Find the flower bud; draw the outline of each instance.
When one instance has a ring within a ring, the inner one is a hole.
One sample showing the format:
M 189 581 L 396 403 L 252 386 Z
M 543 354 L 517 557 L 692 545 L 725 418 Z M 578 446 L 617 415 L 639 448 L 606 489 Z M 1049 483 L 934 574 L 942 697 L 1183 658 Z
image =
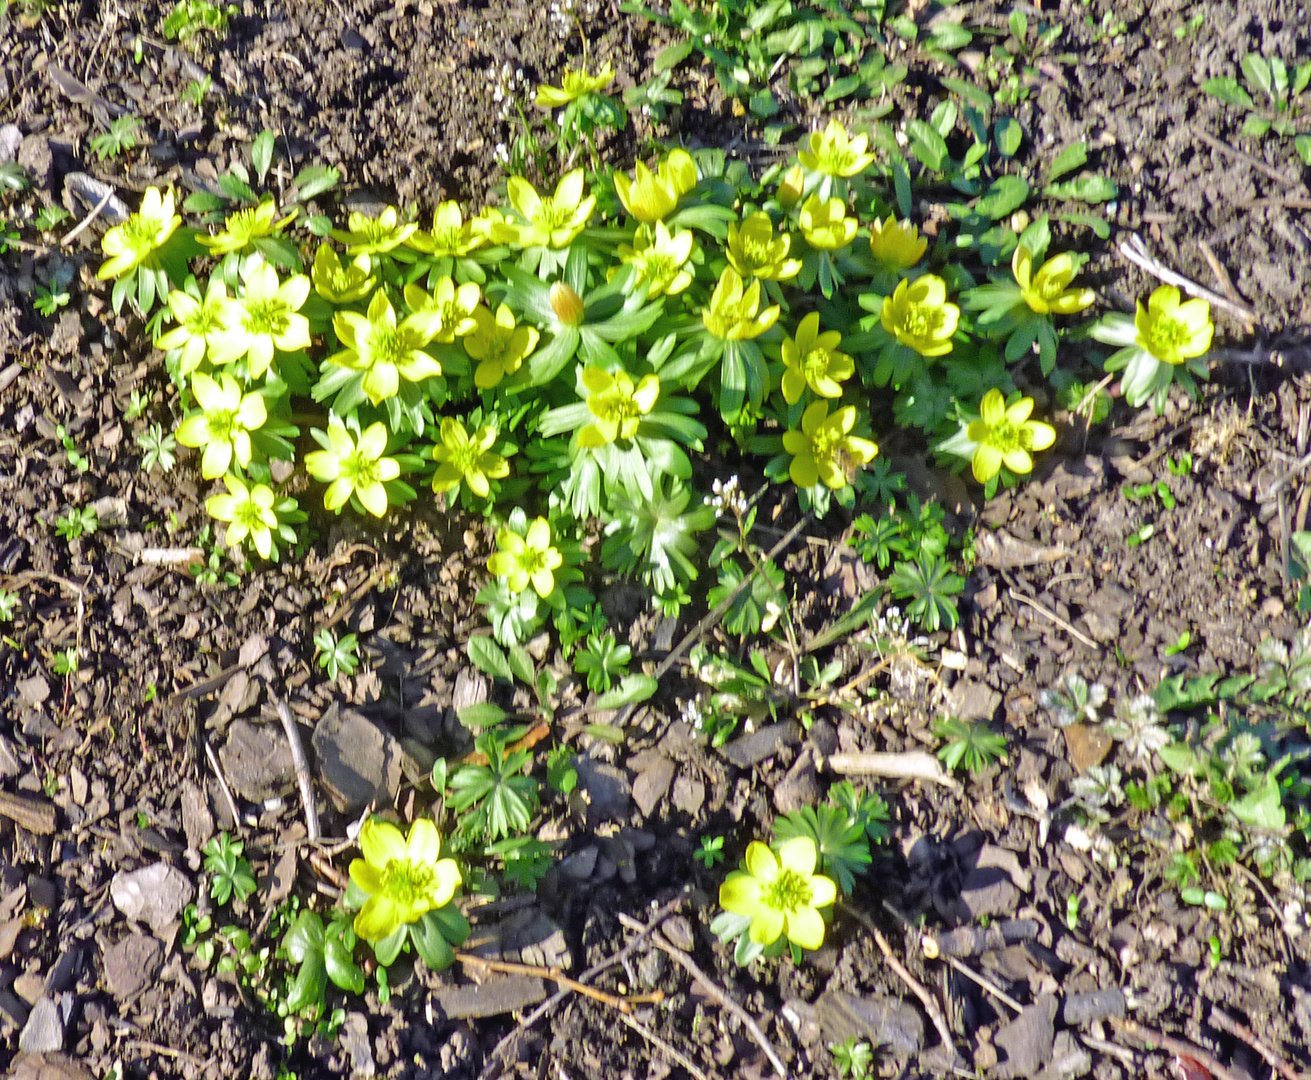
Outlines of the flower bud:
M 551 306 L 556 316 L 564 323 L 571 326 L 577 326 L 582 320 L 584 312 L 584 304 L 582 299 L 571 286 L 563 282 L 556 282 L 551 285 L 549 296 Z

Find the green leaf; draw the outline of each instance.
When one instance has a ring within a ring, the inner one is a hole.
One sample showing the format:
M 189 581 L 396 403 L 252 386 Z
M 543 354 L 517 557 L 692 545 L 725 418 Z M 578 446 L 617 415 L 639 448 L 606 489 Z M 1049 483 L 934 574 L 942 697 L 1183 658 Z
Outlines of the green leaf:
M 254 140 L 251 147 L 251 161 L 259 181 L 263 183 L 271 166 L 275 143 L 275 134 L 266 128 Z
M 949 155 L 948 147 L 943 136 L 928 123 L 917 118 L 909 122 L 906 129 L 910 142 L 909 150 L 926 168 L 936 172 L 941 171 L 943 166 Z
M 613 709 L 647 700 L 658 690 L 658 681 L 652 677 L 642 674 L 631 674 L 623 677 L 618 686 L 596 699 L 595 709 Z
M 1018 151 L 1023 139 L 1023 129 L 1018 121 L 1011 117 L 1002 117 L 995 122 L 993 135 L 994 140 L 1001 154 L 1006 157 L 1013 157 Z
M 1306 166 L 1311 167 L 1311 134 L 1297 135 L 1294 141 L 1294 146 L 1302 161 Z
M 1249 84 L 1268 96 L 1272 101 L 1277 100 L 1274 88 L 1271 66 L 1264 58 L 1255 53 L 1248 53 L 1242 58 L 1241 67 Z
M 968 103 L 985 112 L 991 111 L 994 104 L 992 97 L 987 91 L 976 85 L 965 80 L 953 77 L 944 77 L 939 80 L 948 89 L 958 94 Z
M 859 74 L 853 74 L 832 81 L 824 92 L 824 101 L 829 102 L 837 101 L 854 93 L 861 87 L 863 77 Z
M 310 200 L 336 186 L 340 180 L 340 174 L 337 169 L 318 165 L 311 165 L 301 171 L 294 180 L 296 191 L 296 201 L 303 202 Z
M 753 115 L 759 119 L 767 119 L 779 114 L 780 106 L 771 91 L 766 88 L 752 95 L 748 102 L 748 107 Z
M 1256 115 L 1251 115 L 1246 118 L 1240 132 L 1241 136 L 1256 138 L 1260 138 L 1269 132 L 1272 126 L 1272 120 Z
M 664 48 L 655 58 L 653 62 L 653 73 L 658 74 L 675 67 L 690 55 L 694 47 L 694 41 L 687 39 Z
M 410 926 L 410 938 L 419 956 L 432 971 L 441 971 L 451 966 L 455 960 L 454 950 L 443 934 L 440 926 L 432 917 L 433 912 L 426 912 L 418 921 Z
M 1230 804 L 1229 809 L 1238 820 L 1244 823 L 1273 831 L 1281 831 L 1286 823 L 1286 816 L 1281 804 L 1281 796 L 1278 781 L 1274 775 L 1267 774 L 1260 785 L 1242 798 Z
M 1106 240 L 1110 235 L 1110 225 L 1104 217 L 1088 214 L 1075 214 L 1057 215 L 1055 219 L 1078 225 L 1089 227 L 1099 239 Z
M 1083 166 L 1087 160 L 1086 143 L 1082 140 L 1066 147 L 1059 153 L 1049 168 L 1047 178 L 1049 182 L 1053 181 L 1064 175 L 1077 170 Z
M 1023 12 L 1014 8 L 1010 13 L 1008 19 L 1008 25 L 1011 33 L 1022 45 L 1027 37 L 1028 21 Z
M 926 43 L 926 48 L 953 52 L 969 46 L 974 38 L 971 31 L 959 23 L 949 21 L 945 21 L 934 27 L 930 37 Z
M 912 189 L 908 171 L 904 160 L 894 158 L 892 166 L 895 194 L 899 212 L 902 218 L 910 218 L 913 208 Z
M 459 710 L 457 715 L 461 724 L 467 728 L 478 728 L 498 724 L 505 720 L 508 714 L 500 707 L 490 702 L 484 702 L 467 706 Z
M 513 671 L 504 652 L 490 637 L 476 635 L 469 638 L 465 649 L 472 663 L 485 673 L 509 682 L 514 682 Z
M 1114 199 L 1118 194 L 1118 187 L 1113 181 L 1099 174 L 1084 174 L 1071 181 L 1052 184 L 1048 184 L 1044 190 L 1044 194 L 1053 198 L 1081 201 L 1091 203 L 1099 203 Z
M 531 658 L 527 652 L 521 645 L 515 644 L 510 648 L 508 658 L 509 665 L 518 680 L 528 686 L 533 686 L 535 682 L 535 669 Z
M 1252 98 L 1233 77 L 1222 77 L 1207 80 L 1201 85 L 1204 91 L 1228 104 L 1239 106 L 1250 110 L 1255 108 Z
M 978 199 L 974 208 L 977 212 L 994 220 L 999 220 L 1021 207 L 1028 199 L 1030 192 L 1029 184 L 1018 176 L 1002 176 L 993 182 L 983 196 Z

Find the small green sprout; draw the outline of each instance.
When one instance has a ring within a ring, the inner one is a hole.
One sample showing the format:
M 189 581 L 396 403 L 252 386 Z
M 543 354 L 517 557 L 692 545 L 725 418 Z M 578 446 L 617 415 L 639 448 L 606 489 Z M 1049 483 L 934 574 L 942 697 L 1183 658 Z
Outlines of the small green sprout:
M 489 842 L 506 837 L 513 831 L 522 833 L 529 828 L 538 793 L 538 783 L 535 778 L 521 774 L 532 758 L 529 750 L 521 749 L 506 753 L 505 741 L 493 731 L 487 731 L 475 739 L 475 746 L 489 760 L 487 765 L 462 765 L 452 773 L 449 781 L 450 795 L 447 801 L 448 808 L 463 815 L 459 829 L 467 837 L 485 837 Z
M 107 131 L 91 138 L 89 144 L 91 149 L 101 161 L 118 157 L 122 153 L 133 149 L 138 145 L 136 131 L 142 122 L 139 118 L 129 114 L 117 117 L 111 122 Z
M 702 837 L 698 850 L 693 853 L 693 857 L 702 863 L 707 870 L 711 869 L 725 858 L 723 850 L 724 836 L 708 837 Z
M 124 419 L 130 421 L 137 419 L 141 416 L 149 402 L 149 397 L 143 397 L 139 390 L 132 390 L 128 405 L 124 412 Z
M 187 85 L 182 94 L 182 99 L 200 109 L 205 99 L 211 91 L 213 83 L 211 76 L 206 76 L 201 79 L 192 79 Z
M 1223 957 L 1221 942 L 1218 935 L 1212 934 L 1209 938 L 1209 950 L 1208 961 L 1212 970 L 1218 969 Z
M 0 622 L 9 622 L 13 621 L 15 612 L 18 604 L 18 594 L 10 592 L 0 587 Z
M 1184 630 L 1175 643 L 1165 648 L 1164 653 L 1167 657 L 1176 655 L 1185 651 L 1192 644 L 1192 635 L 1190 630 Z
M 1185 451 L 1176 457 L 1172 456 L 1166 457 L 1166 464 L 1169 471 L 1174 475 L 1181 477 L 1190 475 L 1194 468 L 1194 460 L 1191 452 Z
M 34 307 L 43 315 L 50 316 L 68 304 L 71 298 L 68 291 L 52 284 L 50 287 L 37 286 Z
M 1072 894 L 1067 897 L 1065 917 L 1065 922 L 1067 927 L 1071 933 L 1076 932 L 1078 927 L 1080 913 L 1081 899 L 1078 894 Z
M 160 28 L 166 39 L 190 46 L 194 38 L 203 31 L 209 31 L 219 35 L 225 34 L 231 17 L 237 11 L 236 4 L 219 5 L 206 0 L 178 0 Z
M 90 461 L 78 451 L 75 441 L 64 425 L 60 424 L 56 429 L 56 437 L 60 439 L 66 451 L 68 463 L 80 473 L 86 473 L 90 468 Z
M 1155 525 L 1152 523 L 1147 523 L 1128 535 L 1125 541 L 1127 547 L 1132 548 L 1137 547 L 1152 537 L 1155 533 Z
M 149 474 L 157 464 L 165 474 L 170 472 L 176 464 L 175 452 L 177 444 L 173 434 L 164 432 L 160 423 L 150 424 L 147 430 L 137 435 L 136 440 L 143 452 L 141 470 Z
M 959 620 L 959 613 L 954 596 L 964 589 L 964 578 L 949 571 L 948 565 L 939 555 L 922 555 L 915 561 L 906 560 L 897 564 L 889 583 L 897 599 L 907 600 L 905 611 L 907 616 L 918 621 L 922 628 L 931 633 L 944 629 L 954 629 Z
M 574 659 L 575 671 L 586 676 L 588 688 L 598 693 L 609 691 L 613 680 L 626 674 L 632 650 L 626 645 L 617 645 L 614 633 L 608 630 L 601 634 L 593 633 L 588 636 L 584 647 L 578 649 Z
M 968 722 L 952 717 L 943 717 L 932 726 L 933 733 L 947 742 L 939 749 L 938 756 L 951 771 L 963 767 L 971 773 L 977 773 L 1006 753 L 1007 740 L 1005 736 L 991 731 L 984 722 Z
M 70 647 L 64 650 L 58 651 L 53 656 L 51 666 L 53 673 L 62 677 L 68 677 L 77 672 L 79 665 L 79 659 L 77 647 Z
M 244 843 L 239 840 L 233 840 L 227 832 L 220 832 L 203 846 L 202 851 L 205 855 L 204 869 L 211 874 L 210 895 L 219 905 L 227 904 L 234 894 L 242 903 L 254 892 L 257 886 L 249 861 L 243 857 Z
M 45 206 L 33 217 L 32 222 L 33 226 L 43 232 L 51 231 L 70 216 L 69 212 L 63 207 L 52 203 Z
M 68 541 L 79 539 L 84 535 L 93 534 L 99 529 L 99 519 L 94 507 L 84 507 L 82 508 L 71 508 L 56 521 L 56 533 Z
M 359 664 L 359 658 L 357 654 L 358 641 L 356 633 L 348 633 L 337 639 L 330 629 L 324 628 L 315 635 L 314 640 L 318 664 L 321 668 L 325 669 L 330 679 L 336 679 L 339 673 L 344 673 L 349 676 L 354 674 Z
M 873 1052 L 870 1044 L 866 1041 L 859 1041 L 853 1036 L 840 1043 L 829 1043 L 828 1047 L 833 1056 L 839 1075 L 850 1080 L 865 1080 L 869 1076 L 873 1061 Z

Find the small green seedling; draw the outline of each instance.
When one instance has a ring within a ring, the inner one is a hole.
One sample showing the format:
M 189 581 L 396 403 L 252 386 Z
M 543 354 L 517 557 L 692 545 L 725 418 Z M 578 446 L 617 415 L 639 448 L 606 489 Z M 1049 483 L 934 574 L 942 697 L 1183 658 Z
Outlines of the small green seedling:
M 1181 477 L 1190 475 L 1194 468 L 1194 460 L 1191 452 L 1185 451 L 1175 457 L 1166 457 L 1167 469 L 1174 475 Z
M 63 207 L 55 204 L 47 204 L 32 219 L 33 226 L 43 232 L 51 231 L 70 216 L 69 212 Z
M 80 473 L 86 473 L 90 468 L 90 461 L 83 455 L 78 450 L 72 437 L 64 425 L 60 424 L 56 429 L 56 437 L 60 439 L 66 451 L 69 464 Z
M 212 88 L 212 78 L 206 75 L 203 79 L 190 81 L 182 93 L 182 99 L 200 109 Z
M 75 646 L 55 653 L 52 659 L 51 669 L 57 676 L 68 677 L 75 673 L 78 669 L 79 663 L 78 651 Z
M 593 633 L 588 635 L 585 646 L 577 650 L 574 660 L 575 671 L 586 676 L 588 688 L 601 694 L 610 690 L 614 679 L 621 679 L 627 672 L 632 650 L 626 645 L 617 645 L 614 633 L 608 630 L 601 634 Z
M 1067 898 L 1065 918 L 1066 926 L 1072 934 L 1077 931 L 1079 920 L 1081 900 L 1078 894 L 1072 894 Z
M 701 862 L 707 870 L 711 869 L 724 859 L 723 847 L 724 843 L 723 835 L 715 837 L 702 837 L 700 845 L 693 857 Z
M 124 419 L 131 421 L 140 417 L 149 401 L 148 397 L 143 397 L 139 390 L 133 390 L 127 407 L 124 413 Z
M 37 286 L 34 307 L 43 315 L 51 316 L 68 304 L 71 298 L 69 293 L 64 289 L 53 285 L 49 287 Z
M 932 726 L 933 734 L 948 741 L 938 750 L 938 756 L 949 770 L 955 771 L 963 766 L 971 773 L 979 772 L 1006 753 L 1007 740 L 1005 736 L 991 731 L 984 722 L 968 722 L 952 717 L 943 717 Z
M 143 451 L 141 470 L 149 474 L 157 464 L 164 473 L 170 472 L 176 464 L 176 441 L 172 433 L 165 433 L 159 423 L 149 425 L 147 430 L 137 435 L 136 440 Z
M 194 37 L 204 31 L 209 31 L 219 35 L 225 34 L 231 17 L 236 11 L 236 5 L 219 5 L 206 0 L 177 0 L 161 27 L 164 38 L 190 46 Z
M 1219 936 L 1214 934 L 1209 937 L 1209 951 L 1208 962 L 1213 970 L 1218 969 L 1223 955 Z
M 326 670 L 329 678 L 336 679 L 339 673 L 344 673 L 349 676 L 354 674 L 359 664 L 357 635 L 353 633 L 344 634 L 339 640 L 330 630 L 324 628 L 313 637 L 319 666 Z
M 136 131 L 142 122 L 139 118 L 129 114 L 114 118 L 107 131 L 90 139 L 90 148 L 101 161 L 115 158 L 126 151 L 134 149 L 138 144 Z
M 0 587 L 0 622 L 9 622 L 13 621 L 15 612 L 18 604 L 18 594 L 9 592 Z
M 840 1043 L 830 1043 L 829 1048 L 840 1076 L 852 1080 L 865 1080 L 869 1076 L 873 1061 L 873 1054 L 870 1042 L 859 1041 L 853 1036 Z
M 249 861 L 243 857 L 244 843 L 239 840 L 233 840 L 227 832 L 222 832 L 210 839 L 202 849 L 205 856 L 204 869 L 211 874 L 210 895 L 219 905 L 227 904 L 234 895 L 243 902 L 254 892 L 257 886 Z
M 1125 542 L 1127 547 L 1132 548 L 1137 547 L 1152 537 L 1155 533 L 1155 525 L 1152 523 L 1147 523 L 1127 536 Z
M 1164 653 L 1167 656 L 1173 656 L 1183 652 L 1192 644 L 1192 638 L 1191 631 L 1185 630 L 1179 637 L 1175 643 L 1165 648 Z
M 79 539 L 84 535 L 93 534 L 98 530 L 99 520 L 95 510 L 91 506 L 81 508 L 70 508 L 65 515 L 56 520 L 56 533 L 67 540 L 74 540 Z

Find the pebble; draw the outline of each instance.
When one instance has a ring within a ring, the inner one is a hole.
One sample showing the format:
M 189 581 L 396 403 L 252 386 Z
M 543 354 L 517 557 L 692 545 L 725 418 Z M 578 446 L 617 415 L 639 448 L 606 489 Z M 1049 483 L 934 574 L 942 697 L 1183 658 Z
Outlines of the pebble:
M 1009 1056 L 998 1065 L 993 1075 L 1001 1080 L 1019 1077 L 1033 1077 L 1053 1058 L 1054 1024 L 1057 1002 L 1053 995 L 1044 994 L 1012 1020 L 997 1030 L 993 1042 Z
M 1116 986 L 1109 989 L 1072 994 L 1065 999 L 1062 1014 L 1064 1023 L 1070 1027 L 1075 1027 L 1108 1017 L 1123 1017 L 1126 1009 L 1126 999 L 1122 990 Z
M 588 796 L 587 811 L 587 822 L 589 827 L 594 828 L 605 822 L 620 820 L 629 816 L 631 801 L 631 784 L 627 773 L 623 770 L 596 761 L 588 757 L 579 757 L 575 766 L 578 776 L 578 790 Z
M 451 1020 L 487 1017 L 522 1011 L 545 1000 L 547 993 L 543 980 L 535 976 L 515 975 L 491 977 L 480 984 L 441 988 L 435 992 L 432 999 L 435 1010 L 440 1010 L 444 1017 Z
M 59 1053 L 39 1053 L 27 1055 L 21 1055 L 13 1061 L 9 1080 L 93 1080 L 92 1074 L 71 1058 Z
M 720 753 L 732 764 L 741 769 L 747 769 L 771 756 L 784 746 L 800 742 L 801 728 L 797 723 L 789 721 L 781 723 L 769 725 L 726 744 L 720 748 Z
M 129 919 L 145 922 L 158 937 L 164 937 L 171 925 L 178 920 L 184 907 L 194 899 L 195 890 L 190 880 L 178 870 L 162 861 L 132 872 L 120 871 L 112 878 L 110 891 L 114 905 Z
M 650 817 L 669 790 L 674 778 L 676 767 L 672 761 L 655 751 L 645 751 L 628 760 L 628 768 L 637 774 L 633 783 L 632 797 L 643 817 Z
M 103 976 L 107 990 L 121 1003 L 133 999 L 152 982 L 162 966 L 164 951 L 160 941 L 152 937 L 137 933 L 132 933 L 104 951 Z
M 335 702 L 318 722 L 313 735 L 313 750 L 324 787 L 337 810 L 345 815 L 356 815 L 372 802 L 390 806 L 401 784 L 403 750 L 397 740 L 355 709 L 341 709 Z
M 63 1049 L 65 1022 L 71 1011 L 73 994 L 63 994 L 59 1003 L 48 997 L 41 997 L 35 1004 L 19 1038 L 19 1049 L 24 1053 L 32 1054 L 56 1052 Z M 67 1002 L 67 1008 L 62 1007 Z
M 280 725 L 266 723 L 254 724 L 239 718 L 229 725 L 227 739 L 218 752 L 225 775 L 232 790 L 241 798 L 251 802 L 261 803 L 270 798 L 289 793 L 295 786 L 294 766 L 291 751 Z

